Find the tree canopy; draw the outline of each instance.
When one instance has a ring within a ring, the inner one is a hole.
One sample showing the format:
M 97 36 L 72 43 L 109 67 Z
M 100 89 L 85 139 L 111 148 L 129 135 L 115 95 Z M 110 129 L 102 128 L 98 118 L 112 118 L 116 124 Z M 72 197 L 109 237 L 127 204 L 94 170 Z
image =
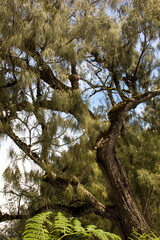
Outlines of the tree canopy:
M 122 239 L 126 239 L 131 235 L 133 228 L 139 233 L 143 231 L 147 233 L 151 230 L 160 231 L 157 220 L 160 214 L 159 198 L 160 194 L 159 182 L 160 178 L 159 124 L 160 114 L 159 110 L 160 80 L 159 76 L 160 66 L 159 56 L 160 42 L 160 2 L 155 0 L 12 0 L 0 0 L 0 126 L 1 142 L 6 135 L 19 147 L 20 153 L 16 150 L 14 144 L 8 151 L 9 155 L 12 160 L 10 165 L 4 172 L 5 185 L 3 190 L 10 199 L 13 208 L 8 209 L 8 213 L 1 213 L 0 218 L 1 222 L 9 220 L 22 219 L 18 226 L 23 229 L 25 219 L 47 210 L 54 211 L 62 210 L 75 217 L 83 218 L 84 223 L 96 221 L 106 231 L 112 229 L 120 234 Z M 27 167 L 26 161 L 31 161 L 31 168 Z

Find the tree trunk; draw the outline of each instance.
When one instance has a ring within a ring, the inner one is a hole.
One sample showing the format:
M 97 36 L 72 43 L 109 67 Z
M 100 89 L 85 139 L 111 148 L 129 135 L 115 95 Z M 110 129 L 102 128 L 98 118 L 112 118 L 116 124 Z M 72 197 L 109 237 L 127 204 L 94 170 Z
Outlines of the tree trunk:
M 119 224 L 118 228 L 119 227 L 124 239 L 126 239 L 130 236 L 133 229 L 134 228 L 137 232 L 142 232 L 142 228 L 145 232 L 150 232 L 150 228 L 148 224 L 140 210 L 137 204 L 134 196 L 129 184 L 125 171 L 115 153 L 115 151 L 110 152 L 106 153 L 107 146 L 105 145 L 101 149 L 97 151 L 97 157 L 98 163 L 103 172 L 103 173 L 105 177 L 109 183 L 111 191 L 115 200 L 115 202 L 117 206 L 117 212 Z
M 102 136 L 97 140 L 96 148 L 97 152 L 97 161 L 102 171 L 105 178 L 109 184 L 111 192 L 115 200 L 117 208 L 117 214 L 118 218 L 119 226 L 118 226 L 121 232 L 124 239 L 127 239 L 131 235 L 133 228 L 140 233 L 143 229 L 144 232 L 150 232 L 150 227 L 139 208 L 132 191 L 125 171 L 121 163 L 116 155 L 115 149 L 115 145 L 122 127 L 124 118 L 127 108 L 124 106 L 116 110 L 116 115 L 114 112 L 114 118 L 111 123 L 109 130 Z

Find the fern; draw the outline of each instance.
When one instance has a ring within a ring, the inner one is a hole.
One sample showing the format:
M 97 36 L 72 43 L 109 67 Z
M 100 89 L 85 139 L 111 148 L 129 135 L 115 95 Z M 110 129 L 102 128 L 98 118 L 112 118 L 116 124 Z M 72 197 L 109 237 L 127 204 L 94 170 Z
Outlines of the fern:
M 72 225 L 69 220 L 67 220 L 63 214 L 59 212 L 55 218 L 54 226 L 54 230 L 59 232 L 65 234 L 69 233 L 70 235 L 71 231 Z
M 152 240 L 160 240 L 160 238 L 156 236 L 153 232 L 148 233 L 150 234 L 144 233 L 140 234 L 134 230 L 133 230 L 132 234 L 133 238 L 128 238 L 131 240 L 147 240 L 145 239 Z
M 75 239 L 85 239 L 89 240 L 93 239 L 106 240 L 120 240 L 120 237 L 114 234 L 109 233 L 104 231 L 100 229 L 97 229 L 95 225 L 89 225 L 84 228 L 83 226 L 82 228 L 81 222 L 77 220 L 69 221 L 63 214 L 59 212 L 55 218 L 54 222 L 51 221 L 52 212 L 46 212 L 48 213 L 43 213 L 39 214 L 27 221 L 27 222 L 24 233 L 23 234 L 23 240 L 31 240 L 35 239 L 40 240 L 53 240 L 70 239 L 68 240 Z
M 81 222 L 77 220 L 73 220 L 72 224 L 73 230 L 77 233 L 85 233 L 86 231 L 86 229 L 81 226 Z
M 107 240 L 109 239 L 112 240 L 110 239 L 115 240 L 121 240 L 121 238 L 117 235 L 107 232 L 104 231 L 100 229 L 97 229 L 95 225 L 88 225 L 86 228 L 87 232 L 91 233 L 91 234 L 101 240 Z
M 35 216 L 27 221 L 27 223 L 25 227 L 25 230 L 22 236 L 24 240 L 29 240 L 33 239 L 42 240 L 46 240 L 50 239 L 49 236 L 49 232 L 46 225 L 52 225 L 52 223 L 49 219 L 52 214 L 52 212 L 45 212 L 47 213 L 42 213 Z

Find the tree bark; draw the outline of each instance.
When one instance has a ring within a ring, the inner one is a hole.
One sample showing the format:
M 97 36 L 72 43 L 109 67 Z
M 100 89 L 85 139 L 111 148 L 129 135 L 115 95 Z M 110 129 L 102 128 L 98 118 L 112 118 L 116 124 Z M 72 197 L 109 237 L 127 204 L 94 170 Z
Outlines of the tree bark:
M 141 233 L 143 229 L 146 233 L 150 231 L 150 227 L 144 217 L 139 208 L 132 191 L 129 184 L 125 171 L 116 155 L 115 151 L 113 149 L 110 153 L 106 151 L 108 145 L 104 144 L 101 149 L 97 149 L 97 160 L 100 167 L 101 168 L 106 179 L 109 180 L 110 189 L 114 198 L 117 208 L 118 211 L 117 216 L 118 214 L 119 227 L 124 239 L 128 239 L 132 232 L 133 228 L 137 231 Z
M 101 169 L 106 180 L 110 187 L 111 192 L 114 198 L 117 209 L 117 211 L 119 226 L 118 226 L 121 232 L 123 239 L 128 239 L 132 232 L 133 228 L 140 233 L 143 231 L 146 232 L 150 232 L 151 228 L 144 217 L 137 203 L 132 190 L 131 189 L 125 170 L 122 165 L 120 161 L 116 155 L 115 146 L 123 125 L 123 120 L 127 111 L 132 107 L 135 108 L 135 103 L 131 103 L 123 103 L 119 104 L 119 106 L 112 110 L 111 109 L 112 113 L 109 113 L 110 119 L 111 124 L 108 131 L 101 136 L 97 141 L 96 146 L 96 151 L 97 161 Z

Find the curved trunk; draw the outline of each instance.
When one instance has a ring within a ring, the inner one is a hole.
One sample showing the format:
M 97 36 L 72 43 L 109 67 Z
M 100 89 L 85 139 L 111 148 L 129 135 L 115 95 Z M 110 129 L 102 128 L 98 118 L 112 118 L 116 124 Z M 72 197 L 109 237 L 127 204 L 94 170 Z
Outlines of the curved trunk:
M 115 145 L 119 135 L 122 128 L 124 116 L 127 111 L 127 105 L 122 105 L 114 111 L 114 115 L 112 111 L 113 120 L 110 120 L 111 124 L 109 129 L 103 136 L 99 137 L 96 144 L 97 156 L 97 161 L 102 171 L 104 176 L 109 184 L 112 193 L 117 207 L 117 211 L 119 226 L 118 226 L 123 235 L 123 238 L 126 239 L 131 235 L 133 228 L 138 232 L 142 232 L 142 230 L 146 232 L 150 232 L 150 227 L 147 222 L 138 206 L 130 186 L 125 170 L 121 163 L 116 155 L 115 149 Z
M 119 227 L 124 239 L 126 239 L 130 236 L 133 229 L 133 228 L 139 232 L 143 230 L 149 233 L 150 229 L 150 228 L 148 224 L 140 210 L 138 206 L 132 191 L 131 190 L 125 171 L 115 153 L 115 151 L 107 152 L 109 153 L 106 152 L 107 146 L 105 145 L 99 150 L 97 150 L 97 160 L 99 165 L 102 170 L 105 177 L 109 182 L 114 199 L 117 206 L 118 215 Z

